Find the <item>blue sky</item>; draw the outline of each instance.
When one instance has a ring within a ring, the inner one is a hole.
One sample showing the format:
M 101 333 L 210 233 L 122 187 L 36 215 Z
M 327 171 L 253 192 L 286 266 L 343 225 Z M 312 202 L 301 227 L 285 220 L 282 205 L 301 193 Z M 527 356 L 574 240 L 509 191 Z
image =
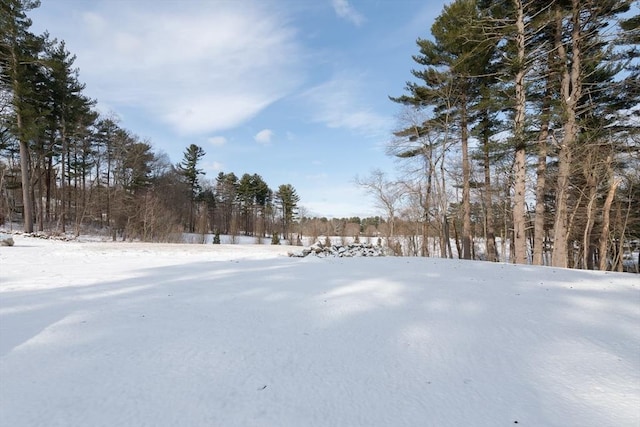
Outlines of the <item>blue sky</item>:
M 34 33 L 48 30 L 52 36 L 66 41 L 68 50 L 75 55 L 86 95 L 98 100 L 98 111 L 119 116 L 122 126 L 152 143 L 156 151 L 164 151 L 174 164 L 180 161 L 185 148 L 194 142 L 207 152 L 201 165 L 210 180 L 220 172 L 259 173 L 274 190 L 281 184 L 293 184 L 301 198 L 301 204 L 309 214 L 332 217 L 380 215 L 371 199 L 353 183 L 355 176 L 365 176 L 375 167 L 393 175 L 394 163 L 384 152 L 401 109 L 387 97 L 401 95 L 415 65 L 410 57 L 417 52 L 415 39 L 429 37 L 429 28 L 447 1 L 399 0 L 102 0 L 42 0 L 42 6 L 31 13 Z

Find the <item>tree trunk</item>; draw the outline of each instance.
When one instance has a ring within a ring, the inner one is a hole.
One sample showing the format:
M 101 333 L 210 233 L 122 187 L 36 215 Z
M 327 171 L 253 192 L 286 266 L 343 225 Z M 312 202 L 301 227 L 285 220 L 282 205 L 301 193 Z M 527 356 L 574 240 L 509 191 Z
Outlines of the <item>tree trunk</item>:
M 623 272 L 624 270 L 623 262 L 624 246 L 624 234 L 621 234 L 619 239 L 617 239 L 617 244 L 616 257 L 614 261 L 615 271 L 619 272 Z
M 513 215 L 514 237 L 513 245 L 514 249 L 514 257 L 513 259 L 516 264 L 526 264 L 528 259 L 527 255 L 525 193 L 526 193 L 526 156 L 524 146 L 516 149 L 514 164 L 514 196 Z
M 456 247 L 458 254 L 458 259 L 462 259 L 463 257 L 463 249 L 462 251 L 458 230 L 455 219 L 453 222 L 454 235 Z
M 527 253 L 525 201 L 526 193 L 526 145 L 524 140 L 526 99 L 525 84 L 525 37 L 524 6 L 520 0 L 514 0 L 517 15 L 516 20 L 517 69 L 515 77 L 515 105 L 514 128 L 515 145 L 514 168 L 514 199 L 513 214 L 514 236 L 514 263 L 519 264 L 526 264 L 528 260 Z
M 619 179 L 613 179 L 610 186 L 603 208 L 603 213 L 602 228 L 599 240 L 599 270 L 604 271 L 607 269 L 607 252 L 610 228 L 610 215 L 611 207 L 617 187 L 621 184 Z
M 46 187 L 46 197 L 45 212 L 45 219 L 47 223 L 50 223 L 52 218 L 51 214 L 52 184 L 52 180 L 54 179 L 53 172 L 53 159 L 51 155 L 47 155 L 46 172 L 46 177 L 45 181 Z
M 461 104 L 461 131 L 462 153 L 463 185 L 462 201 L 463 215 L 462 240 L 462 258 L 468 260 L 472 258 L 471 249 L 471 217 L 470 213 L 471 209 L 470 198 L 470 164 L 468 152 L 468 124 L 466 99 L 464 95 Z
M 441 258 L 451 258 L 451 254 L 449 237 L 448 221 L 445 214 L 441 220 L 440 235 Z
M 37 162 L 38 163 L 37 174 L 38 178 L 37 179 L 38 197 L 33 199 L 35 200 L 38 215 L 37 216 L 37 223 L 38 231 L 44 231 L 44 206 L 42 201 L 44 192 L 43 187 L 43 180 L 45 175 L 44 170 L 44 158 L 40 157 Z
M 33 216 L 33 209 L 32 200 L 30 196 L 31 183 L 30 170 L 30 157 L 28 141 L 26 141 L 24 125 L 19 105 L 15 107 L 16 120 L 16 124 L 19 137 L 19 148 L 20 158 L 21 178 L 23 205 L 24 233 L 32 233 L 34 225 Z M 18 60 L 16 54 L 15 49 L 12 49 L 13 80 L 12 81 L 14 92 L 19 92 L 20 84 L 18 80 Z
M 579 0 L 572 0 L 572 19 L 571 44 L 572 48 L 571 59 L 569 59 L 562 38 L 563 31 L 562 15 L 560 10 L 556 8 L 556 31 L 555 42 L 557 53 L 562 64 L 561 91 L 561 97 L 565 120 L 563 128 L 563 138 L 559 148 L 558 157 L 558 173 L 556 189 L 556 217 L 554 223 L 554 248 L 552 258 L 552 265 L 556 267 L 568 267 L 568 216 L 569 212 L 568 199 L 572 161 L 572 151 L 577 140 L 579 132 L 576 119 L 578 102 L 581 94 L 581 59 L 582 55 L 581 46 L 580 15 Z
M 453 255 L 451 246 L 449 225 L 447 215 L 447 209 L 445 169 L 445 159 L 446 151 L 443 151 L 442 158 L 440 164 L 440 204 L 442 211 L 442 235 L 441 233 L 442 243 L 443 257 L 452 259 Z
M 433 171 L 432 150 L 429 148 L 428 161 L 427 186 L 426 191 L 422 205 L 424 214 L 424 220 L 422 226 L 422 241 L 421 254 L 424 258 L 429 256 L 429 248 L 428 244 L 430 224 L 431 224 L 429 215 L 431 198 L 432 198 L 433 176 Z
M 594 264 L 590 259 L 591 254 L 592 256 L 591 245 L 591 234 L 595 220 L 594 216 L 597 193 L 595 182 L 589 182 L 589 196 L 586 210 L 587 220 L 584 230 L 583 235 L 582 249 L 583 253 L 582 266 L 583 269 L 589 269 L 589 266 Z
M 543 119 L 537 143 L 538 149 L 538 160 L 536 172 L 537 177 L 536 184 L 536 200 L 534 224 L 533 265 L 544 265 L 544 260 L 543 256 L 545 248 L 545 237 L 546 233 L 545 226 L 545 196 L 546 176 L 547 154 L 547 144 L 549 120 L 547 114 L 549 98 L 547 89 L 545 96 L 545 104 L 548 104 L 543 107 Z
M 484 154 L 484 188 L 485 222 L 486 255 L 487 261 L 494 262 L 499 261 L 499 256 L 496 248 L 495 233 L 495 227 L 493 205 L 493 192 L 491 186 L 490 149 L 488 136 L 486 136 L 483 144 Z
M 61 174 L 60 178 L 61 184 L 61 207 L 60 214 L 58 219 L 59 223 L 58 229 L 60 229 L 62 233 L 66 232 L 66 188 L 66 180 L 65 182 L 66 171 L 65 169 L 66 165 L 65 158 L 66 160 L 67 151 L 66 130 L 65 126 L 64 121 L 62 121 L 61 128 L 62 151 L 61 158 Z
M 31 187 L 29 149 L 27 143 L 21 139 L 19 144 L 20 158 L 23 205 L 24 231 L 26 233 L 31 233 L 34 231 L 33 210 L 32 200 L 30 192 Z M 17 115 L 17 123 L 18 129 L 21 129 L 21 120 L 19 112 Z

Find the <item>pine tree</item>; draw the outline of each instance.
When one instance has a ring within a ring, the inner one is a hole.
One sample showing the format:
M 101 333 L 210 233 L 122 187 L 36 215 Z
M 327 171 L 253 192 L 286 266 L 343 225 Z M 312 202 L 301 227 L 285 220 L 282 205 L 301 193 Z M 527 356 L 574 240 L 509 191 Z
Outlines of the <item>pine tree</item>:
M 456 127 L 459 133 L 462 158 L 462 215 L 463 219 L 462 244 L 463 259 L 471 259 L 471 166 L 469 156 L 469 134 L 473 113 L 473 105 L 479 94 L 478 80 L 485 72 L 493 53 L 493 44 L 484 37 L 479 23 L 481 16 L 475 0 L 457 0 L 444 7 L 442 12 L 436 19 L 431 29 L 434 40 L 418 39 L 420 54 L 412 57 L 423 69 L 413 70 L 412 74 L 423 82 L 419 83 L 407 82 L 406 89 L 410 94 L 391 99 L 397 102 L 425 109 L 437 117 L 441 117 L 440 121 Z
M 275 231 L 272 235 L 271 245 L 280 245 L 280 238 L 278 233 L 276 232 Z
M 216 206 L 218 206 L 220 212 L 218 229 L 225 234 L 229 234 L 231 231 L 233 221 L 235 213 L 235 209 L 237 200 L 238 178 L 233 172 L 227 173 L 220 172 L 216 178 Z
M 30 152 L 29 145 L 37 118 L 37 113 L 33 98 L 35 89 L 32 84 L 35 76 L 39 71 L 38 65 L 39 55 L 42 50 L 42 38 L 34 36 L 29 30 L 32 21 L 26 15 L 28 11 L 37 8 L 41 3 L 37 0 L 0 0 L 0 90 L 10 93 L 14 117 L 15 136 L 19 143 L 24 225 L 24 232 L 33 232 L 34 221 L 33 216 L 34 211 L 30 192 L 31 187 Z
M 264 224 L 259 222 L 264 222 L 264 218 L 266 206 L 269 203 L 272 196 L 272 191 L 260 175 L 256 174 L 251 175 L 245 172 L 238 183 L 237 192 L 237 198 L 245 234 L 248 235 L 254 235 L 256 226 L 260 228 L 260 234 L 264 236 Z
M 76 57 L 66 50 L 65 41 L 48 40 L 48 35 L 44 35 L 46 43 L 44 61 L 48 70 L 48 78 L 47 85 L 49 92 L 49 100 L 51 107 L 51 126 L 50 130 L 51 134 L 57 135 L 61 162 L 61 210 L 59 218 L 60 227 L 62 232 L 66 231 L 66 216 L 71 207 L 70 189 L 73 180 L 80 176 L 85 176 L 87 166 L 85 162 L 77 161 L 78 147 L 74 143 L 88 132 L 89 127 L 95 122 L 97 116 L 91 109 L 96 102 L 83 95 L 85 84 L 79 82 L 79 70 L 73 67 Z M 79 205 L 76 193 L 75 207 Z M 86 169 L 79 172 L 77 168 Z
M 494 68 L 505 83 L 502 88 L 504 105 L 503 111 L 511 123 L 504 127 L 510 131 L 509 145 L 513 157 L 512 170 L 513 192 L 512 222 L 513 226 L 512 258 L 515 263 L 528 263 L 527 230 L 528 215 L 526 209 L 528 154 L 532 145 L 532 139 L 530 112 L 529 87 L 534 83 L 530 75 L 533 68 L 539 60 L 533 52 L 540 52 L 545 43 L 543 27 L 547 17 L 544 12 L 548 5 L 532 0 L 479 0 L 480 7 L 485 11 L 482 24 L 485 34 L 493 38 L 498 45 Z M 547 138 L 542 138 L 541 145 Z M 542 175 L 541 183 L 545 183 Z
M 552 265 L 559 267 L 569 267 L 569 246 L 571 239 L 572 214 L 578 207 L 571 198 L 572 178 L 576 165 L 575 156 L 582 150 L 588 128 L 587 122 L 597 115 L 600 120 L 607 117 L 597 114 L 599 105 L 595 102 L 602 97 L 616 72 L 606 69 L 614 64 L 606 59 L 607 44 L 603 38 L 602 33 L 610 24 L 611 20 L 629 9 L 630 1 L 622 0 L 569 0 L 555 2 L 553 7 L 555 32 L 554 37 L 555 60 L 559 67 L 560 87 L 560 98 L 563 118 L 562 135 L 557 153 L 558 161 L 558 174 L 555 189 L 556 193 L 555 204 L 556 213 L 553 232 L 554 244 L 552 259 Z
M 279 186 L 275 196 L 280 208 L 282 216 L 282 224 L 283 234 L 287 239 L 289 232 L 289 228 L 297 212 L 297 205 L 300 200 L 300 198 L 294 188 L 291 184 L 284 184 Z
M 202 188 L 199 182 L 199 175 L 204 174 L 204 171 L 198 168 L 198 164 L 205 154 L 204 150 L 200 147 L 192 143 L 185 151 L 183 160 L 177 167 L 184 178 L 188 188 L 190 205 L 189 208 L 189 222 L 188 226 L 189 232 L 195 232 L 195 206 L 196 200 Z

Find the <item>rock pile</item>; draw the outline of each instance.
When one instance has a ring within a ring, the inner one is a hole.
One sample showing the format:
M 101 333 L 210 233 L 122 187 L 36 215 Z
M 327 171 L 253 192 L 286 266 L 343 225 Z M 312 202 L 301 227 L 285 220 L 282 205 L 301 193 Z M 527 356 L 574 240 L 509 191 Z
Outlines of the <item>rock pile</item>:
M 289 256 L 294 257 L 305 257 L 310 255 L 320 257 L 374 257 L 385 256 L 385 249 L 379 246 L 365 243 L 354 243 L 346 245 L 336 245 L 324 246 L 321 242 L 317 242 L 307 248 L 305 248 L 300 252 L 295 252 L 289 253 Z
M 76 240 L 76 236 L 69 234 L 54 233 L 54 234 L 43 232 L 35 232 L 33 233 L 24 233 L 23 236 L 48 240 L 68 241 L 72 241 Z
M 14 246 L 15 243 L 12 237 L 10 236 L 8 236 L 0 235 L 0 246 Z
M 77 240 L 75 236 L 70 234 L 41 232 L 39 231 L 31 233 L 26 233 L 19 231 L 7 232 L 6 236 L 0 229 L 0 236 L 1 240 L 8 238 L 13 241 L 13 238 L 7 234 L 21 235 L 25 237 L 32 238 L 36 238 L 48 240 L 71 241 Z

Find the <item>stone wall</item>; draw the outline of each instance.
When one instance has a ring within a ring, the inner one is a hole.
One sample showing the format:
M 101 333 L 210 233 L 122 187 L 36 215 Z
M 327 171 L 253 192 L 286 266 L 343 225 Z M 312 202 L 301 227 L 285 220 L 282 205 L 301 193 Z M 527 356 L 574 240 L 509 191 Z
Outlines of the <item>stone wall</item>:
M 386 255 L 385 249 L 380 246 L 364 243 L 354 243 L 346 245 L 334 245 L 326 246 L 318 241 L 312 245 L 297 252 L 290 252 L 288 256 L 295 257 L 304 257 L 308 256 L 327 257 L 377 257 Z

